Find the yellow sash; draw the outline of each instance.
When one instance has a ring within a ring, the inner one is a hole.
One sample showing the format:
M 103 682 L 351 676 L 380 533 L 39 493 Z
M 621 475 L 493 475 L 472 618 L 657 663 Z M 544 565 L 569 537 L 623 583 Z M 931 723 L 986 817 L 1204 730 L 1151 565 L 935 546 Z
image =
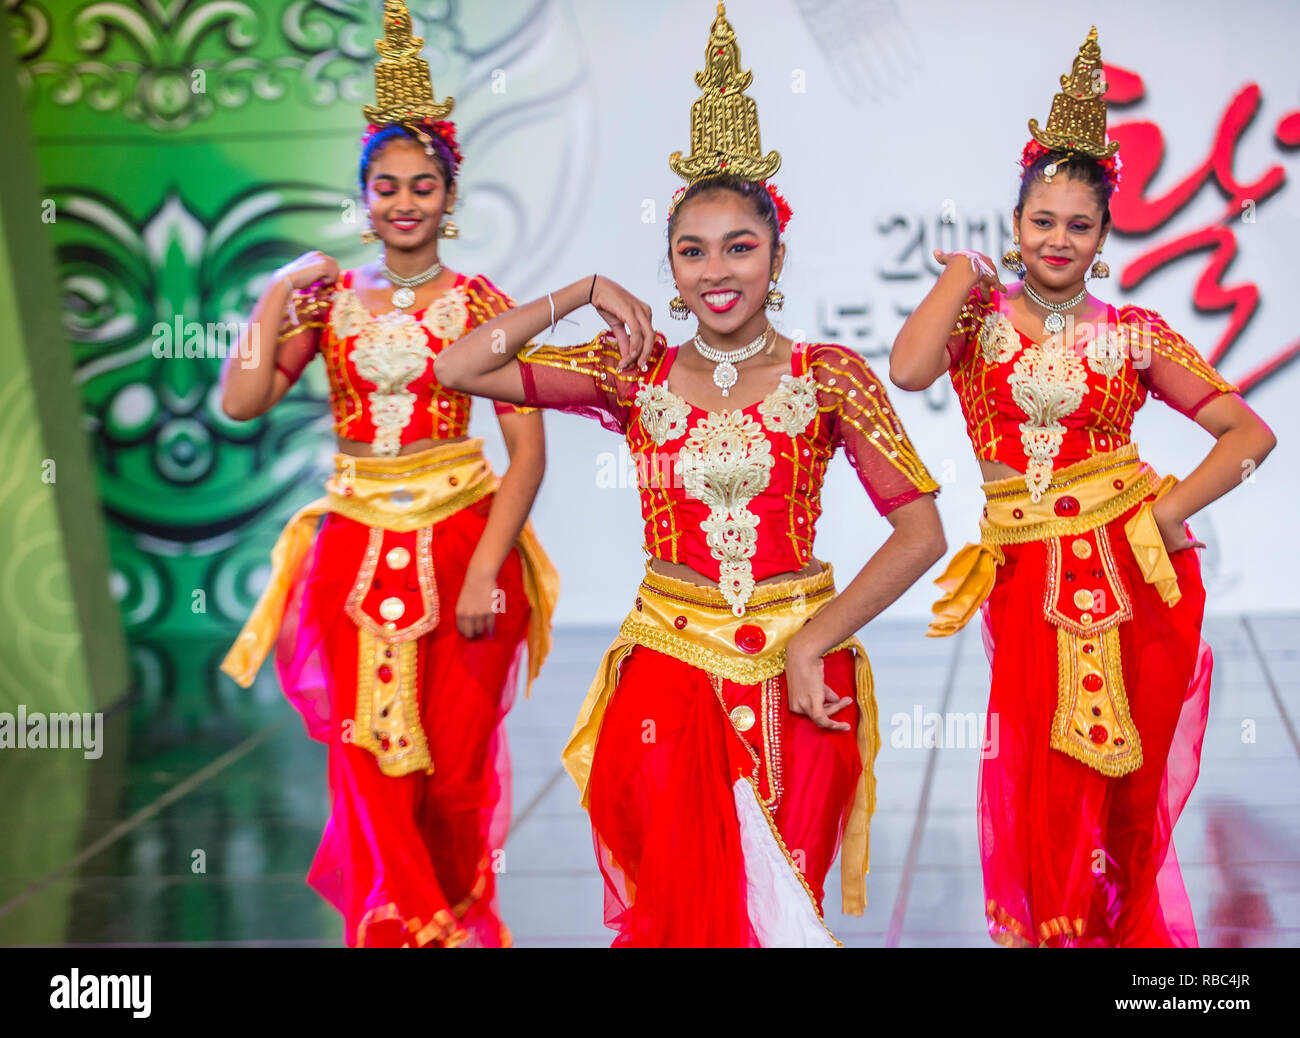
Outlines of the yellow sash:
M 438 523 L 496 490 L 499 483 L 482 452 L 481 438 L 438 445 L 414 454 L 386 459 L 335 454 L 335 473 L 326 482 L 327 495 L 303 507 L 287 523 L 271 552 L 272 571 L 264 592 L 219 668 L 243 687 L 249 687 L 273 645 L 281 626 L 291 590 L 307 560 L 320 517 L 331 511 L 372 527 L 405 532 Z M 559 590 L 559 576 L 534 533 L 530 522 L 526 522 L 516 542 L 523 562 L 523 578 L 531 609 L 527 640 L 529 661 L 526 689 L 527 695 L 551 646 L 551 622 Z
M 621 665 L 638 644 L 654 649 L 715 676 L 743 684 L 757 684 L 784 672 L 786 646 L 795 633 L 835 596 L 833 570 L 828 564 L 820 574 L 757 587 L 742 617 L 735 617 L 730 604 L 718 589 L 676 580 L 647 570 L 634 605 L 601 662 L 563 754 L 563 764 L 579 788 L 582 807 L 589 807 L 588 783 L 604 713 L 617 686 Z M 874 765 L 881 743 L 872 674 L 865 648 L 855 636 L 829 650 L 848 648 L 854 650 L 856 698 L 861 714 L 856 737 L 863 767 L 844 834 L 841 857 L 842 911 L 860 916 L 867 904 L 865 875 L 869 870 L 869 824 L 877 803 Z M 758 800 L 775 832 L 775 823 L 768 806 Z M 723 711 L 730 725 L 737 722 Z

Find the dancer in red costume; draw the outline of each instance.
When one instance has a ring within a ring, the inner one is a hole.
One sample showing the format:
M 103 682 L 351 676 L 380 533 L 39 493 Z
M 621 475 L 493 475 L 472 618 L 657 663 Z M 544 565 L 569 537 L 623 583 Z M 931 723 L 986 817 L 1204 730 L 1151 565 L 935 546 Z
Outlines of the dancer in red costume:
M 363 142 L 361 181 L 372 225 L 363 237 L 384 241 L 383 261 L 341 273 L 332 258 L 312 252 L 281 269 L 253 312 L 255 331 L 278 347 L 255 368 L 227 367 L 222 405 L 233 418 L 252 419 L 279 401 L 318 352 L 327 366 L 338 449 L 327 495 L 294 516 L 273 550 L 270 584 L 221 668 L 246 688 L 274 643 L 281 687 L 306 719 L 309 735 L 328 743 L 332 812 L 307 880 L 342 912 L 349 946 L 506 946 L 511 935 L 498 915 L 494 878 L 510 817 L 510 773 L 504 726 L 525 646 L 530 686 L 549 648 L 558 577 L 526 521 L 545 466 L 541 415 L 510 406 L 496 405 L 511 464 L 500 481 L 491 473 L 479 440 L 467 438 L 471 398 L 437 383 L 432 359 L 452 341 L 514 305 L 483 276 L 468 278 L 440 266 L 437 240 L 457 235 L 450 220 L 460 159 L 448 101 L 437 103 L 404 3 L 388 0 L 376 79 L 378 105 L 365 109 L 370 125 Z
M 1205 599 L 1195 541 L 1184 520 L 1233 488 L 1273 448 L 1274 436 L 1228 383 L 1156 313 L 1133 306 L 1115 308 L 1088 294 L 1084 278 L 1109 276 L 1098 256 L 1110 230 L 1109 198 L 1119 176 L 1117 145 L 1107 143 L 1100 52 L 1093 28 L 1054 101 L 1046 129 L 1033 120 L 1014 223 L 1017 247 L 1002 260 L 1024 278 L 1009 289 L 1000 284 L 989 260 L 977 253 L 937 255 L 945 272 L 899 333 L 891 357 L 891 379 L 903 389 L 923 390 L 948 370 L 986 481 L 981 542 L 958 551 L 942 576 L 931 636 L 954 634 L 982 607 L 984 640 L 993 671 L 988 716 L 998 722 L 998 751 L 981 762 L 979 828 L 989 931 L 995 941 L 1007 945 L 1195 946 L 1196 932 L 1172 841 L 1172 830 L 1198 773 L 1213 658 L 1200 633 Z M 1130 439 L 1133 416 L 1150 395 L 1166 402 L 1218 439 L 1205 461 L 1183 480 L 1155 474 Z
M 437 359 L 438 378 L 467 392 L 589 415 L 623 437 L 638 464 L 648 566 L 633 604 L 591 687 L 563 759 L 591 817 L 598 862 L 606 881 L 606 918 L 620 946 L 833 946 L 822 916 L 823 882 L 842 842 L 842 905 L 846 912 L 862 913 L 879 733 L 869 662 L 855 634 L 940 558 L 945 547 L 932 494 L 938 489 L 913 450 L 880 383 L 857 353 L 838 345 L 794 343 L 774 332 L 763 310 L 783 302 L 773 287 L 786 253 L 780 234 L 790 210 L 765 180 L 781 161 L 760 149 L 757 116 L 732 29 L 719 4 L 693 115 L 694 154 L 670 163 L 689 182 L 669 217 L 670 258 L 679 293 L 673 314 L 698 318 L 696 338 L 672 347 L 652 330 L 650 308 L 604 277 L 587 277 L 476 329 Z M 843 446 L 873 504 L 895 530 L 842 594 L 836 594 L 831 568 L 812 555 L 825 467 Z M 590 303 L 613 329 L 581 347 L 523 347 L 562 316 Z

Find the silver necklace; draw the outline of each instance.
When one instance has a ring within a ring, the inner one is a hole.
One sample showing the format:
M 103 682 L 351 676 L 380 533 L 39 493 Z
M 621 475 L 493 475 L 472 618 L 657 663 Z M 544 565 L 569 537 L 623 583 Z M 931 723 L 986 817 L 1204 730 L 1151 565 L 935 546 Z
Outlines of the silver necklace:
M 729 390 L 738 380 L 738 372 L 735 365 L 756 355 L 761 351 L 772 328 L 770 323 L 759 336 L 749 344 L 739 349 L 728 351 L 719 350 L 706 344 L 697 332 L 692 341 L 698 353 L 707 360 L 716 363 L 712 378 L 715 384 L 721 390 L 723 397 L 729 397 Z
M 1026 293 L 1033 301 L 1049 312 L 1044 321 L 1044 331 L 1049 334 L 1057 334 L 1065 328 L 1065 322 L 1062 313 L 1072 309 L 1085 299 L 1087 292 L 1086 287 L 1071 299 L 1061 303 L 1051 303 L 1039 296 L 1025 279 L 1023 286 Z
M 393 305 L 399 309 L 404 310 L 412 306 L 416 298 L 413 289 L 434 279 L 440 275 L 444 269 L 440 262 L 435 262 L 433 266 L 420 274 L 410 278 L 404 278 L 390 270 L 386 263 L 381 260 L 381 272 L 391 283 L 399 286 L 393 293 L 391 299 Z

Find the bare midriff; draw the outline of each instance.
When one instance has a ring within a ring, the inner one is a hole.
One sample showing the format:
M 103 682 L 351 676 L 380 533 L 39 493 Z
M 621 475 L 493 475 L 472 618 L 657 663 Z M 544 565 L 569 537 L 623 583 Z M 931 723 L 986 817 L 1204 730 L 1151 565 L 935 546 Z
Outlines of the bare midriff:
M 984 481 L 990 482 L 1017 477 L 1021 477 L 1025 474 L 1002 462 L 979 459 L 979 463 Z
M 448 438 L 436 439 L 426 437 L 401 446 L 398 456 L 414 454 L 431 448 L 437 445 L 465 441 L 469 436 L 460 436 Z M 374 457 L 373 445 L 367 442 L 338 438 L 338 452 L 345 454 L 358 457 Z
M 652 558 L 649 564 L 652 571 L 663 576 L 704 587 L 719 588 L 718 583 L 708 578 L 686 565 Z M 823 568 L 821 561 L 814 560 L 798 571 L 790 571 L 768 577 L 756 582 L 757 587 L 790 580 L 814 576 L 821 572 Z

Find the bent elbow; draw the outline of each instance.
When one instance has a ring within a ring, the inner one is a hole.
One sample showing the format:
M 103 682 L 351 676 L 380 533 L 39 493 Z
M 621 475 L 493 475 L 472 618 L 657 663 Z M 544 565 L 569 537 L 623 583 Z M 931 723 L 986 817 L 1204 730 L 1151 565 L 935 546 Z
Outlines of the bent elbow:
M 224 396 L 221 401 L 221 408 L 225 416 L 235 421 L 248 421 L 258 417 L 259 413 L 248 407 L 240 404 Z
M 891 382 L 898 389 L 909 392 L 915 392 L 927 389 L 934 382 L 933 378 L 926 380 L 920 377 L 917 373 L 897 364 L 891 357 L 888 374 Z
M 468 388 L 461 379 L 453 358 L 448 357 L 446 352 L 442 352 L 434 360 L 433 368 L 435 378 L 439 384 L 448 389 L 458 392 L 469 392 Z

